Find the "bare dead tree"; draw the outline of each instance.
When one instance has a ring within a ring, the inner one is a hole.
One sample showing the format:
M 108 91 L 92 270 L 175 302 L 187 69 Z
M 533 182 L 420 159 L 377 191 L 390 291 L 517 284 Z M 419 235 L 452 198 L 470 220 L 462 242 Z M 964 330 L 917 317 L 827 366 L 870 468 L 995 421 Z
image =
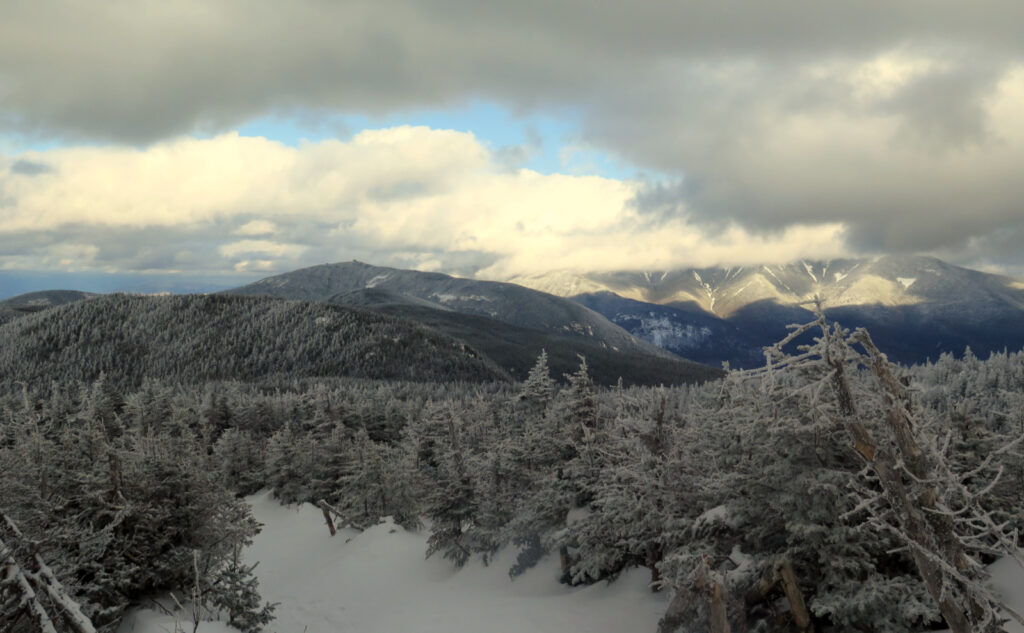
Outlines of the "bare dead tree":
M 861 479 L 870 483 L 858 486 L 859 504 L 846 518 L 860 517 L 873 528 L 889 532 L 905 545 L 924 584 L 953 633 L 976 633 L 1002 631 L 1001 610 L 1024 624 L 1024 620 L 986 586 L 986 572 L 979 558 L 980 553 L 1010 556 L 1022 561 L 1016 545 L 1016 532 L 1006 522 L 984 508 L 982 501 L 1003 474 L 994 460 L 1020 443 L 1019 438 L 991 454 L 970 473 L 956 473 L 944 450 L 949 438 L 942 441 L 928 420 L 917 419 L 910 411 L 907 387 L 898 377 L 898 368 L 888 361 L 863 328 L 851 335 L 836 324 L 828 324 L 817 302 L 817 320 L 794 328 L 786 338 L 766 350 L 767 367 L 743 373 L 773 382 L 778 371 L 819 368 L 821 377 L 803 390 L 815 414 L 845 428 L 853 448 L 864 464 Z M 872 394 L 858 403 L 846 372 L 861 367 L 869 369 L 877 387 Z M 782 349 L 813 329 L 821 332 L 816 344 L 802 347 L 793 355 Z M 986 486 L 977 491 L 966 484 L 983 472 L 991 475 Z M 823 398 L 823 387 L 830 388 L 834 401 Z
M 41 633 L 57 633 L 68 630 L 78 633 L 97 633 L 94 626 L 39 554 L 37 544 L 25 538 L 14 521 L 4 513 L 0 511 L 0 559 L 4 572 L 0 580 L 0 633 L 24 630 L 25 623 Z

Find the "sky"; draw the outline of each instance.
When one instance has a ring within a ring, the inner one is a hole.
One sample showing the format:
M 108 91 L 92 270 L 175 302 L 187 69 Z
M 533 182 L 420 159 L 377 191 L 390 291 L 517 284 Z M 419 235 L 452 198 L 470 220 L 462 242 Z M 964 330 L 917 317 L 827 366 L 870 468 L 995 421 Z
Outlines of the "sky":
M 0 0 L 0 296 L 63 282 L 87 289 L 221 287 L 310 265 L 349 260 L 495 279 L 560 270 L 587 272 L 769 263 L 888 253 L 923 253 L 988 271 L 1024 277 L 1024 54 L 1024 4 L 1006 1 L 916 0 L 824 3 L 817 0 L 637 0 L 633 2 L 441 0 L 103 0 Z

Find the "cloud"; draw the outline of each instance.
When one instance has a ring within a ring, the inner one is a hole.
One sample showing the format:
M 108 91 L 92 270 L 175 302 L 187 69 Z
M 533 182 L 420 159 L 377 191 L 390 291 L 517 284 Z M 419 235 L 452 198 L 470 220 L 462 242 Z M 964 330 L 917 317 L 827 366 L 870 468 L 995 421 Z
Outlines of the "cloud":
M 144 272 L 173 270 L 191 273 L 271 272 L 354 258 L 382 264 L 503 277 L 561 268 L 584 271 L 714 264 L 729 261 L 757 262 L 841 254 L 842 225 L 798 224 L 772 235 L 755 235 L 735 224 L 711 232 L 673 215 L 655 219 L 640 212 L 634 202 L 645 184 L 607 178 L 508 170 L 498 150 L 491 151 L 469 133 L 402 127 L 362 132 L 348 142 L 326 141 L 293 148 L 266 139 L 227 134 L 204 140 L 181 138 L 142 149 L 121 147 L 78 147 L 36 152 L 17 158 L 55 166 L 48 178 L 10 178 L 4 183 L 14 201 L 0 216 L 0 257 L 22 268 Z
M 218 249 L 219 253 L 224 257 L 229 259 L 236 258 L 240 255 L 263 255 L 276 258 L 283 258 L 294 259 L 300 257 L 307 247 L 303 245 L 278 243 L 266 240 L 244 240 L 221 245 Z
M 1004 244 L 984 237 L 1021 227 L 1019 164 L 1024 156 L 1024 41 L 1018 36 L 1024 5 L 1003 0 L 920 0 L 832 3 L 815 0 L 595 3 L 582 0 L 487 2 L 472 0 L 357 0 L 341 3 L 318 0 L 190 0 L 161 4 L 113 0 L 98 7 L 71 0 L 8 3 L 0 27 L 0 120 L 22 134 L 159 147 L 184 134 L 225 132 L 266 113 L 327 118 L 340 112 L 377 116 L 484 101 L 519 111 L 569 113 L 580 125 L 579 145 L 679 178 L 680 186 L 662 189 L 654 209 L 642 205 L 655 197 L 637 196 L 637 211 L 718 235 L 732 227 L 770 241 L 797 226 L 844 226 L 847 247 L 863 251 L 943 251 L 977 258 L 976 244 Z M 217 151 L 264 152 L 252 161 L 266 170 L 250 196 L 233 185 L 250 177 L 211 166 L 211 173 L 185 172 L 184 190 L 139 203 L 139 189 L 160 179 L 161 160 L 181 172 L 183 161 L 146 150 L 144 161 L 121 145 L 122 160 L 146 166 L 107 187 L 127 190 L 102 212 L 106 221 L 176 222 L 183 212 L 194 222 L 221 223 L 225 210 L 250 204 L 248 222 L 275 213 L 283 199 L 309 210 L 309 223 L 333 217 L 339 208 L 398 208 L 450 195 L 452 183 L 429 180 L 431 156 L 404 181 L 385 179 L 356 202 L 342 196 L 318 170 L 318 151 L 332 161 L 343 147 L 317 146 L 292 153 L 240 139 L 222 143 Z M 512 166 L 529 147 L 490 154 L 477 144 L 475 153 L 458 151 L 466 160 Z M 381 170 L 387 147 L 364 139 L 345 152 L 379 152 L 366 160 Z M 218 201 L 187 208 L 195 190 L 212 191 L 208 178 L 219 180 Z M 301 177 L 317 184 L 316 191 L 271 191 L 270 182 L 302 189 Z M 175 140 L 174 151 L 195 152 L 197 147 Z M 1024 254 L 1005 251 L 996 257 L 1021 262 Z M 366 222 L 346 215 L 348 226 L 365 229 Z M 438 176 L 466 173 L 446 164 Z M 85 207 L 72 210 L 81 217 L 100 212 Z M 420 229 L 414 219 L 401 218 L 408 230 Z M 238 156 L 224 155 L 224 165 L 239 164 Z M 276 169 L 295 176 L 283 184 Z M 12 199 L 9 182 L 0 199 Z
M 248 117 L 271 110 L 387 112 L 482 97 L 525 108 L 554 103 L 600 109 L 606 98 L 620 91 L 638 101 L 663 99 L 685 85 L 674 70 L 753 60 L 753 73 L 840 58 L 863 60 L 908 43 L 939 44 L 945 57 L 979 48 L 1010 60 L 1022 51 L 1017 25 L 1024 20 L 1024 7 L 1001 0 L 982 0 L 966 5 L 956 0 L 907 0 L 898 4 L 877 0 L 852 4 L 794 0 L 766 4 L 741 1 L 600 3 L 572 0 L 503 3 L 468 0 L 355 0 L 343 3 L 303 0 L 282 3 L 271 0 L 187 0 L 163 5 L 114 0 L 95 8 L 72 0 L 8 3 L 0 30 L 0 64 L 4 109 L 25 128 L 144 143 L 198 128 L 229 130 Z M 652 78 L 657 79 L 654 93 L 634 92 Z
M 269 235 L 276 232 L 278 228 L 274 223 L 264 220 L 253 220 L 235 229 L 231 232 L 233 235 L 248 236 L 260 236 Z
M 854 251 L 963 251 L 973 238 L 1023 225 L 1020 201 L 1024 195 L 1024 181 L 1013 175 L 1024 158 L 1024 66 L 1011 66 L 977 75 L 923 55 L 909 62 L 904 51 L 863 62 L 833 62 L 823 69 L 810 66 L 744 82 L 733 80 L 749 70 L 741 67 L 696 73 L 690 88 L 673 100 L 650 105 L 651 114 L 602 122 L 591 131 L 620 146 L 635 138 L 634 152 L 655 158 L 662 170 L 685 174 L 676 187 L 637 201 L 642 211 L 660 215 L 685 212 L 696 223 L 738 222 L 753 231 L 775 231 L 798 223 L 840 223 L 847 227 L 847 243 Z M 1024 263 L 1024 257 L 1017 248 L 1009 253 Z

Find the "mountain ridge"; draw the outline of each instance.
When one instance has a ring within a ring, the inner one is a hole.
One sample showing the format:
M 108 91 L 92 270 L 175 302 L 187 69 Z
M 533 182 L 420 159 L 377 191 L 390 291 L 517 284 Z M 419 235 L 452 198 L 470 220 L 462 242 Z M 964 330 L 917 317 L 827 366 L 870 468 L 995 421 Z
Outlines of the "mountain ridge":
M 615 350 L 629 351 L 663 356 L 667 353 L 655 346 L 637 339 L 599 314 L 573 301 L 506 282 L 484 281 L 455 277 L 443 274 L 374 266 L 356 261 L 309 267 L 269 277 L 238 288 L 222 291 L 223 294 L 264 295 L 299 300 L 332 302 L 343 301 L 347 292 L 370 289 L 381 290 L 408 296 L 459 313 L 486 317 L 512 325 L 588 340 Z
M 581 355 L 587 359 L 593 379 L 599 384 L 612 385 L 621 379 L 625 385 L 675 384 L 713 379 L 721 374 L 720 370 L 692 361 L 637 338 L 597 312 L 577 302 L 503 282 L 476 281 L 447 275 L 374 266 L 354 261 L 310 267 L 267 278 L 221 294 L 266 296 L 331 303 L 403 318 L 464 341 L 487 356 L 517 379 L 524 379 L 541 351 L 546 349 L 553 375 L 558 378 L 577 369 Z
M 744 306 L 765 299 L 792 305 L 810 302 L 819 295 L 825 308 L 862 304 L 903 305 L 931 302 L 945 302 L 968 289 L 973 296 L 983 293 L 998 298 L 1019 309 L 1024 309 L 1024 281 L 953 265 L 933 257 L 901 255 L 889 255 L 872 258 L 821 260 L 799 260 L 786 264 L 737 267 L 687 268 L 662 271 L 627 271 L 575 274 L 559 271 L 547 274 L 512 277 L 511 282 L 566 297 L 603 291 L 611 292 L 628 299 L 661 305 L 692 301 L 708 313 L 725 318 Z
M 593 291 L 570 297 L 597 310 L 641 339 L 664 344 L 670 351 L 711 364 L 716 360 L 747 367 L 760 363 L 760 348 L 784 337 L 787 324 L 811 320 L 814 299 L 820 298 L 826 315 L 847 327 L 867 327 L 896 361 L 912 363 L 933 359 L 944 352 L 962 353 L 967 346 L 981 353 L 1024 347 L 1024 284 L 1016 279 L 955 266 L 932 257 L 891 255 L 872 258 L 793 262 L 786 265 L 603 273 L 573 276 L 563 272 L 514 279 L 553 292 L 571 292 L 584 287 Z
M 79 301 L 91 297 L 96 296 L 95 293 L 73 290 L 56 289 L 52 290 L 35 291 L 14 296 L 0 301 L 0 325 L 23 316 L 58 306 Z
M 849 328 L 866 326 L 894 360 L 910 364 L 934 359 L 946 352 L 961 354 L 968 345 L 978 354 L 1024 347 L 1024 281 L 956 266 L 929 256 L 885 256 L 872 258 L 793 262 L 786 265 L 620 272 L 579 275 L 562 271 L 516 279 L 551 291 L 575 294 L 567 298 L 505 282 L 492 282 L 350 262 L 310 267 L 272 276 L 221 294 L 266 295 L 284 299 L 314 301 L 409 319 L 478 347 L 517 378 L 540 349 L 547 349 L 561 373 L 577 355 L 603 359 L 601 382 L 613 382 L 616 362 L 648 383 L 656 372 L 642 367 L 644 357 L 657 360 L 669 376 L 687 373 L 662 361 L 688 359 L 714 366 L 752 367 L 762 363 L 762 347 L 785 337 L 787 324 L 811 320 L 813 297 L 821 297 L 826 316 Z M 44 291 L 0 301 L 0 324 L 92 295 L 75 291 Z

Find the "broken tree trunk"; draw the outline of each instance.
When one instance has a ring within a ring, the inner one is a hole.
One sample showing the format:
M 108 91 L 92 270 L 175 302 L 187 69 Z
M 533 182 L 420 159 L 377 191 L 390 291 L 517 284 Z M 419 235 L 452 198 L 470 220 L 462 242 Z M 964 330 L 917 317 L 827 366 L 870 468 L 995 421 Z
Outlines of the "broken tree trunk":
M 4 573 L 0 581 L 0 600 L 4 597 L 4 590 L 16 593 L 11 603 L 16 605 L 10 616 L 6 613 L 0 613 L 0 624 L 5 624 L 5 619 L 10 622 L 11 630 L 20 630 L 16 625 L 21 613 L 27 614 L 41 633 L 57 633 L 56 623 L 62 622 L 78 633 L 97 633 L 89 618 L 85 616 L 77 602 L 73 600 L 51 570 L 36 551 L 36 544 L 25 539 L 15 522 L 0 511 L 0 559 L 3 563 Z M 29 566 L 35 566 L 35 572 L 16 559 L 16 547 L 28 552 Z M 51 613 L 44 601 L 44 596 L 55 608 L 55 613 Z M 5 542 L 3 536 L 9 537 L 11 545 Z M 6 626 L 1 630 L 8 630 Z
M 939 492 L 935 485 L 928 485 L 922 494 L 911 495 L 892 459 L 883 452 L 873 460 L 882 486 L 901 516 L 905 530 L 912 543 L 912 555 L 928 591 L 937 602 L 953 633 L 971 633 L 982 618 L 986 608 L 970 596 L 964 605 L 945 587 L 950 575 L 942 569 L 942 562 L 953 567 L 962 578 L 971 578 L 971 565 L 952 520 L 938 509 Z M 887 406 L 886 423 L 893 435 L 900 459 L 913 479 L 921 482 L 934 480 L 934 466 L 921 448 L 914 434 L 912 421 L 906 407 L 906 389 L 893 372 L 890 364 L 874 344 L 867 332 L 861 328 L 853 337 L 868 354 L 871 368 L 882 388 Z
M 794 569 L 788 559 L 783 559 L 776 567 L 779 580 L 790 606 L 790 610 L 795 624 L 800 633 L 813 633 L 814 629 L 809 612 L 807 608 L 803 594 L 799 587 Z
M 786 558 L 782 558 L 766 571 L 764 575 L 745 594 L 744 599 L 747 605 L 752 605 L 765 601 L 773 591 L 780 589 L 788 601 L 793 622 L 800 633 L 813 633 L 814 629 L 812 620 L 802 592 L 799 587 L 795 572 L 790 561 Z
M 717 574 L 711 568 L 706 557 L 678 590 L 661 620 L 659 620 L 658 633 L 672 633 L 691 621 L 702 598 L 707 616 L 708 633 L 731 633 L 727 609 L 728 593 Z
M 569 553 L 568 547 L 564 545 L 559 547 L 559 555 L 561 574 L 564 579 L 571 579 L 572 575 L 571 572 L 571 559 Z
M 324 518 L 329 530 L 330 534 L 332 537 L 336 535 L 336 528 L 331 514 L 332 510 L 331 506 L 327 504 L 326 500 L 320 499 L 317 504 L 317 505 L 322 511 Z
M 664 555 L 660 544 L 652 542 L 648 544 L 646 549 L 645 564 L 649 568 L 651 575 L 651 587 L 652 591 L 656 592 L 660 590 L 661 575 L 657 565 L 663 560 Z
M 340 517 L 342 513 L 335 509 L 328 503 L 326 499 L 322 499 L 316 502 L 316 507 L 320 509 L 324 514 L 324 520 L 327 524 L 327 528 L 331 533 L 332 537 L 338 533 L 338 532 L 334 525 L 334 517 L 331 515 L 332 513 Z
M 875 525 L 896 534 L 905 544 L 926 589 L 937 605 L 953 633 L 991 633 L 999 630 L 999 608 L 1022 624 L 1024 617 L 1014 612 L 985 586 L 981 564 L 970 557 L 971 550 L 1004 552 L 1019 559 L 1013 535 L 988 512 L 946 461 L 941 449 L 930 445 L 919 429 L 926 427 L 912 416 L 906 384 L 900 380 L 892 366 L 862 328 L 851 336 L 839 327 L 827 324 L 820 301 L 816 301 L 817 320 L 794 328 L 787 337 L 766 351 L 767 366 L 747 375 L 770 375 L 781 370 L 823 364 L 829 371 L 823 378 L 833 389 L 837 411 L 818 410 L 848 433 L 853 448 L 877 479 L 861 491 L 866 495 L 853 513 L 869 512 Z M 871 414 L 859 413 L 846 373 L 847 366 L 865 365 L 875 375 L 878 398 L 867 397 Z M 815 327 L 823 333 L 814 347 L 802 347 L 798 355 L 790 355 L 782 349 Z M 867 415 L 879 418 L 875 424 L 869 423 Z M 957 508 L 945 507 L 952 498 Z M 853 343 L 862 348 L 863 352 L 852 349 Z
M 705 596 L 707 604 L 709 633 L 730 633 L 730 626 L 728 621 L 726 604 L 727 600 L 727 592 L 717 576 L 711 569 L 706 558 L 698 568 L 693 583 L 694 588 Z
M 690 587 L 684 586 L 679 588 L 670 603 L 665 613 L 659 622 L 658 629 L 658 633 L 672 633 L 676 631 L 688 621 L 687 614 L 694 610 L 696 605 L 697 595 Z
M 17 561 L 13 558 L 13 549 L 0 538 L 0 553 L 3 557 L 5 571 L 1 586 L 11 586 L 13 592 L 18 593 L 17 605 L 12 615 L 12 627 L 16 624 L 20 613 L 26 613 L 35 623 L 41 633 L 57 633 L 52 619 L 40 601 L 27 576 Z
M 840 419 L 849 433 L 855 449 L 876 473 L 885 496 L 899 518 L 900 525 L 911 547 L 911 555 L 928 592 L 936 602 L 952 633 L 974 633 L 974 625 L 986 609 L 971 599 L 962 605 L 947 587 L 948 574 L 943 568 L 943 563 L 957 570 L 962 579 L 970 574 L 969 560 L 957 535 L 952 521 L 937 510 L 938 491 L 932 484 L 922 494 L 912 495 L 905 482 L 900 463 L 912 479 L 920 482 L 934 481 L 932 467 L 915 438 L 911 421 L 905 405 L 906 389 L 892 371 L 889 363 L 863 328 L 857 331 L 852 338 L 867 352 L 868 364 L 878 380 L 886 406 L 885 419 L 899 455 L 889 455 L 857 417 L 857 411 L 845 373 L 846 358 L 833 353 L 833 349 L 842 349 L 840 331 L 832 331 L 820 315 L 819 323 L 824 336 L 823 359 L 832 370 L 832 383 L 838 400 Z

